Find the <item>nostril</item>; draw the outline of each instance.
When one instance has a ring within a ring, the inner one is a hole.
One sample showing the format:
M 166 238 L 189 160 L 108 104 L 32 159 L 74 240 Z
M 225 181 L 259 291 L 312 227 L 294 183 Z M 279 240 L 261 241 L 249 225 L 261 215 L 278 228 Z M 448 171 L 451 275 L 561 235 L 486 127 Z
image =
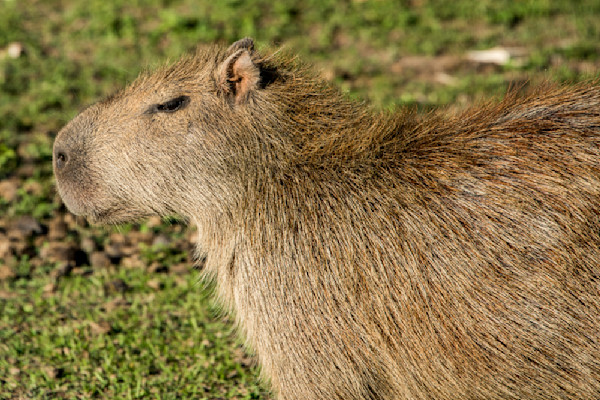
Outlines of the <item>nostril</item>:
M 66 164 L 68 162 L 68 158 L 65 152 L 61 151 L 57 151 L 55 154 L 56 162 L 56 167 L 59 168 L 63 168 Z

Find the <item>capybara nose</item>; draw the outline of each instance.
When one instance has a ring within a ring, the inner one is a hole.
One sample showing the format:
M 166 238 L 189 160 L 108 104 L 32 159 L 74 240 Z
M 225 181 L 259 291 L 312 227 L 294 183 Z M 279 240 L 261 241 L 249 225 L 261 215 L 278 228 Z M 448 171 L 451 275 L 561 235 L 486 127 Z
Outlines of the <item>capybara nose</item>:
M 67 152 L 63 147 L 59 146 L 54 148 L 54 160 L 55 166 L 58 170 L 62 169 L 66 166 L 69 161 L 70 157 L 69 157 Z

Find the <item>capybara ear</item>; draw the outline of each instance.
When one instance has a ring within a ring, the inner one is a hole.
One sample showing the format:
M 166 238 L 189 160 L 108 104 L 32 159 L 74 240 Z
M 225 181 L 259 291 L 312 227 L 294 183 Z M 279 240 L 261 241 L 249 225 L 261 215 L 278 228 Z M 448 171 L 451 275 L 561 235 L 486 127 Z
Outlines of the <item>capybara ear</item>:
M 226 54 L 230 55 L 241 49 L 245 49 L 249 51 L 249 52 L 253 52 L 254 50 L 254 42 L 252 38 L 246 37 L 235 42 L 228 48 Z
M 236 104 L 244 104 L 248 99 L 250 94 L 258 87 L 260 80 L 260 69 L 255 63 L 252 58 L 254 51 L 254 44 L 252 38 L 244 38 L 232 44 L 228 49 L 226 53 L 227 57 L 224 62 L 220 65 L 217 72 L 217 76 L 219 88 L 222 93 L 234 100 Z

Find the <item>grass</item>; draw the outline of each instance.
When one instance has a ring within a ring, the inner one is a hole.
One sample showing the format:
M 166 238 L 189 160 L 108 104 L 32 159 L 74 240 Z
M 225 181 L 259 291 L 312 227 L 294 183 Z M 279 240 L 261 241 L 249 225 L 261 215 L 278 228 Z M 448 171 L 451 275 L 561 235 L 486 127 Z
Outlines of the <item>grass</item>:
M 3 381 L 0 398 L 24 397 L 63 398 L 206 398 L 236 396 L 240 398 L 257 398 L 261 392 L 254 378 L 243 367 L 247 362 L 229 327 L 221 320 L 217 319 L 194 275 L 183 277 L 169 276 L 151 277 L 142 270 L 105 271 L 86 276 L 72 276 L 55 286 L 42 276 L 16 280 L 13 285 L 3 285 L 1 291 L 15 297 L 3 300 L 0 321 L 0 375 Z
M 307 60 L 351 97 L 368 100 L 376 107 L 414 106 L 424 109 L 444 104 L 459 108 L 485 97 L 500 97 L 512 83 L 549 81 L 572 82 L 598 77 L 600 62 L 600 3 L 596 1 L 505 0 L 457 1 L 426 0 L 380 1 L 288 0 L 282 1 L 104 0 L 0 0 L 0 182 L 17 182 L 15 195 L 0 194 L 0 399 L 51 398 L 147 398 L 248 399 L 269 398 L 268 390 L 257 382 L 258 371 L 232 331 L 231 324 L 210 299 L 211 288 L 198 283 L 198 272 L 174 268 L 191 261 L 185 248 L 169 243 L 185 241 L 186 233 L 177 221 L 110 228 L 90 227 L 80 221 L 69 228 L 60 243 L 76 246 L 76 266 L 51 258 L 53 222 L 66 216 L 53 187 L 50 146 L 58 130 L 81 109 L 131 81 L 143 69 L 152 68 L 193 49 L 199 43 L 218 41 L 226 43 L 251 35 L 259 45 L 283 46 Z M 104 268 L 91 268 L 91 247 L 106 251 L 115 233 L 130 237 L 147 235 L 149 240 L 131 243 L 135 257 L 120 257 Z M 478 64 L 466 61 L 467 52 L 501 46 L 517 50 L 520 55 L 505 65 Z M 41 229 L 23 238 L 12 237 L 11 224 L 22 216 L 33 217 Z M 9 54 L 10 45 L 18 47 L 16 57 Z M 160 234 L 169 239 L 154 242 Z M 12 251 L 1 251 L 8 244 Z

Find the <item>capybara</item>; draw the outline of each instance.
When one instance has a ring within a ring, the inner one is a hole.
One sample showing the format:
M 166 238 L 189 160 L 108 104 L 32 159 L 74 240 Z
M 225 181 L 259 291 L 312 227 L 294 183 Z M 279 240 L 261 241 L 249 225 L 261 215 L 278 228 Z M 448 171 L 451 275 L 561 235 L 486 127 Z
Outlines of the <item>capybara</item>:
M 508 94 L 502 102 L 485 104 L 460 113 L 378 112 L 348 98 L 313 76 L 302 63 L 280 51 L 257 51 L 248 37 L 226 48 L 213 46 L 138 79 L 126 89 L 86 109 L 58 133 L 54 146 L 54 168 L 60 196 L 71 211 L 98 223 L 118 223 L 155 215 L 181 215 L 198 227 L 198 256 L 206 260 L 205 270 L 216 282 L 219 299 L 231 309 L 250 348 L 255 350 L 263 374 L 278 399 L 600 399 L 600 87 L 594 82 L 558 87 L 549 84 L 526 95 Z

